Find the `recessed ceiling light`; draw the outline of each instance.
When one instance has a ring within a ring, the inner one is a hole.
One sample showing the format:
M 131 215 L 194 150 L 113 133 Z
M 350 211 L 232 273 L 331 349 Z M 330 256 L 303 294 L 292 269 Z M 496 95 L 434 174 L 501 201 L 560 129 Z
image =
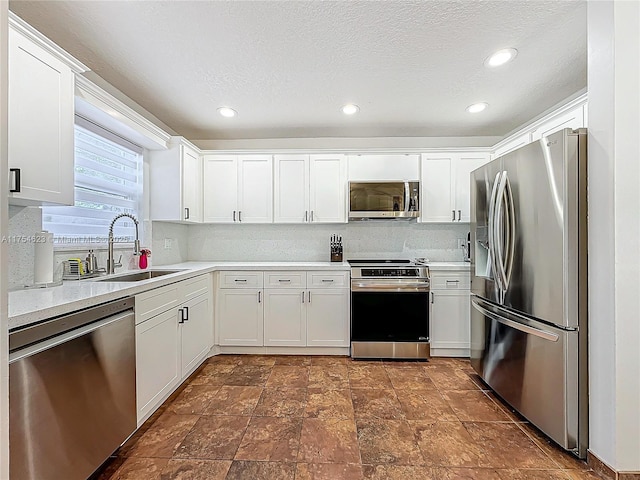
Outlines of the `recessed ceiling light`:
M 484 62 L 485 66 L 490 67 L 495 67 L 503 65 L 514 59 L 518 53 L 516 49 L 512 48 L 506 48 L 508 49 L 503 49 L 496 52 L 487 58 Z
M 221 107 L 217 109 L 218 113 L 223 116 L 228 118 L 235 117 L 238 113 L 233 109 L 229 107 Z
M 352 115 L 356 114 L 359 110 L 358 106 L 354 104 L 347 104 L 342 107 L 342 112 L 346 115 Z
M 487 103 L 482 102 L 480 103 L 472 104 L 466 108 L 466 111 L 470 113 L 478 113 L 484 110 L 488 107 Z

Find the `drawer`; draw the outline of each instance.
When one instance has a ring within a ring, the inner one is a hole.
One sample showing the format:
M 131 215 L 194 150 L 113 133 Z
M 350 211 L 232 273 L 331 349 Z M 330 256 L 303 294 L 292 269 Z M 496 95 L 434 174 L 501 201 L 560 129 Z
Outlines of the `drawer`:
M 135 321 L 136 325 L 144 321 L 168 310 L 176 306 L 180 303 L 180 294 L 179 287 L 180 283 L 176 283 L 144 292 L 135 296 Z
M 263 272 L 251 271 L 222 271 L 220 274 L 219 288 L 227 289 L 228 288 L 263 288 Z
M 307 288 L 349 288 L 349 271 L 341 271 L 337 272 L 333 271 L 317 271 L 315 272 L 307 272 Z
M 306 272 L 302 271 L 265 271 L 264 276 L 265 288 L 291 288 L 302 289 L 306 288 Z
M 432 272 L 430 282 L 431 282 L 430 286 L 431 290 L 457 290 L 464 289 L 468 290 L 470 287 L 470 274 L 466 272 L 464 273 L 442 273 L 438 272 L 437 274 Z
M 209 292 L 212 288 L 212 283 L 210 274 L 206 274 L 200 276 L 185 280 L 179 283 L 182 294 L 182 302 L 191 300 L 191 299 Z

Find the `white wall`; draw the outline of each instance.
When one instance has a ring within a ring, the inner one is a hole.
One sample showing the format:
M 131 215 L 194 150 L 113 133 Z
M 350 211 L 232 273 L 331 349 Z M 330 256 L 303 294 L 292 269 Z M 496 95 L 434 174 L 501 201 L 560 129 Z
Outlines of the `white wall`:
M 9 455 L 8 414 L 9 408 L 8 385 L 8 345 L 7 292 L 7 249 L 5 243 L 0 242 L 0 379 L 0 479 L 9 479 Z M 8 2 L 0 0 L 0 179 L 8 179 L 7 162 L 7 45 L 8 19 Z M 7 234 L 8 216 L 8 186 L 6 181 L 0 181 L 0 237 Z
M 600 459 L 618 471 L 640 471 L 640 303 L 638 292 L 640 281 L 640 171 L 638 165 L 640 150 L 638 142 L 640 102 L 639 96 L 640 78 L 640 4 L 636 2 L 588 2 L 589 174 L 589 312 L 590 422 L 590 450 Z

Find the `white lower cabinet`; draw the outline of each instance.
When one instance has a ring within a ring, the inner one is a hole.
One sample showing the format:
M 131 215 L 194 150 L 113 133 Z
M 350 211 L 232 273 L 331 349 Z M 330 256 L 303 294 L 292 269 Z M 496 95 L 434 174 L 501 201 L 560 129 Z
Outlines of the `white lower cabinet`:
M 350 296 L 348 272 L 334 271 L 322 271 L 234 272 L 220 272 L 216 304 L 217 343 L 224 347 L 348 347 L 350 339 L 349 330 L 349 304 Z M 254 288 L 264 284 L 267 288 Z
M 174 308 L 151 318 L 136 326 L 136 379 L 137 415 L 139 425 L 178 385 L 181 378 L 180 356 L 178 338 L 178 325 L 177 312 Z
M 306 346 L 306 331 L 307 323 L 305 319 L 305 290 L 281 288 L 283 289 L 265 289 L 264 318 L 264 346 Z
M 308 291 L 308 301 L 306 311 L 307 329 L 306 346 L 323 346 L 348 347 L 350 343 L 349 307 L 350 289 L 340 289 L 328 288 L 326 289 L 312 289 Z
M 136 379 L 137 421 L 140 426 L 175 389 L 207 356 L 213 344 L 212 288 L 211 277 L 207 274 L 148 291 L 137 295 L 135 300 L 136 322 Z
M 441 356 L 450 357 L 469 357 L 470 341 L 470 304 L 469 275 L 468 271 L 462 272 L 440 272 L 431 270 L 431 307 L 430 311 L 431 327 L 430 341 L 431 345 L 431 355 L 435 357 Z
M 262 289 L 219 289 L 217 297 L 217 310 L 218 344 L 224 346 L 263 346 L 263 316 Z
M 212 317 L 211 296 L 206 293 L 186 302 L 178 309 L 179 313 L 179 317 L 181 346 L 181 371 L 183 377 L 190 374 L 206 357 L 212 346 L 213 321 Z

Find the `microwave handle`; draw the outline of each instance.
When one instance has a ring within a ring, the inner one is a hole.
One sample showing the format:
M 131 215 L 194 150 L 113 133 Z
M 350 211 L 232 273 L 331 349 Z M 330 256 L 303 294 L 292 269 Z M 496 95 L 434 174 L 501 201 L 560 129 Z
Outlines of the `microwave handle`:
M 409 211 L 410 199 L 410 189 L 409 182 L 404 182 L 404 211 L 407 212 Z

